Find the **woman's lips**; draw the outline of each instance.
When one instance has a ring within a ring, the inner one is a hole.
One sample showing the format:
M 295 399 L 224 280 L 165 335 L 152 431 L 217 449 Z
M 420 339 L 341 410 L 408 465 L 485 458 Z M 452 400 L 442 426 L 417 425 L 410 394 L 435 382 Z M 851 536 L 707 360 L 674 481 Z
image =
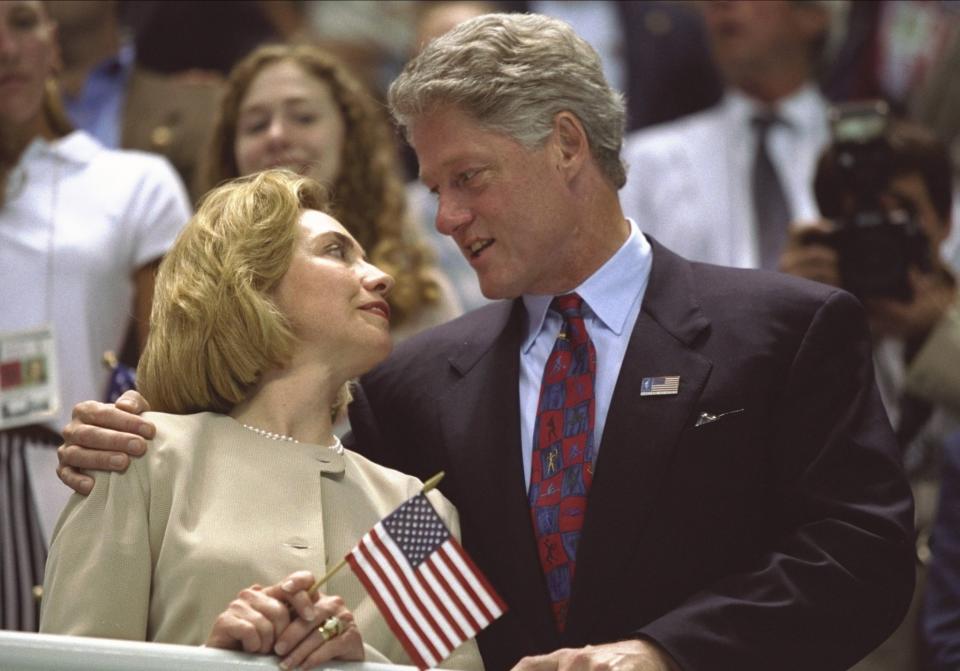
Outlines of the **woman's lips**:
M 390 318 L 390 307 L 385 301 L 375 301 L 361 306 L 361 309 L 378 314 L 388 321 Z

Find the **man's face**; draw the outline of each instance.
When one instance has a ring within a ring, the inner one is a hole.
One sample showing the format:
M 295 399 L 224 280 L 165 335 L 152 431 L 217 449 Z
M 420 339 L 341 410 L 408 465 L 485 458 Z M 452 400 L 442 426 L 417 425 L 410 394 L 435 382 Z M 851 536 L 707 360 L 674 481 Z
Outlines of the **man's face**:
M 736 1 L 719 0 L 701 3 L 703 13 L 715 61 L 729 83 L 737 84 L 740 79 L 773 66 L 780 59 L 805 51 L 810 40 L 824 28 L 818 20 L 815 24 L 810 20 L 819 17 L 812 13 L 820 10 L 801 7 L 797 3 L 786 0 Z
M 933 204 L 929 191 L 920 174 L 916 172 L 892 178 L 886 191 L 891 197 L 885 197 L 887 207 L 897 207 L 898 201 L 910 203 L 914 209 L 917 222 L 930 243 L 931 259 L 938 259 L 941 245 L 949 233 L 949 222 L 939 215 Z
M 555 294 L 570 290 L 581 282 L 583 270 L 577 253 L 578 228 L 566 204 L 569 191 L 555 160 L 557 150 L 553 134 L 541 148 L 528 149 L 510 137 L 485 129 L 471 117 L 452 106 L 445 106 L 416 119 L 410 127 L 410 139 L 419 159 L 422 180 L 438 198 L 436 225 L 439 232 L 452 237 L 477 274 L 483 294 L 489 298 L 511 298 L 524 294 Z

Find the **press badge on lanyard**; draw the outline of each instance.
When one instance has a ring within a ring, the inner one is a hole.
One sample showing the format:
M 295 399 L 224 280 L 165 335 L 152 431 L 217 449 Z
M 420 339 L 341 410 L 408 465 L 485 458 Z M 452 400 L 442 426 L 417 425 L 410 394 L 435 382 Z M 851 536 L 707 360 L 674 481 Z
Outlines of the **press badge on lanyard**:
M 0 430 L 30 424 L 40 424 L 54 418 L 60 407 L 59 388 L 57 377 L 55 342 L 52 325 L 25 331 L 0 333 Z

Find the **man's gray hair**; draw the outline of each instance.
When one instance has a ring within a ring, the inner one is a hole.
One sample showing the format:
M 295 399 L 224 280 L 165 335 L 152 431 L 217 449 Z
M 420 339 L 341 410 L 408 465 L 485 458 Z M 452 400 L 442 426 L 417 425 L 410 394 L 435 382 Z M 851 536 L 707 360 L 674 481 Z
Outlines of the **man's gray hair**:
M 550 134 L 556 114 L 565 111 L 573 113 L 584 126 L 593 155 L 604 174 L 618 190 L 626 182 L 625 167 L 620 157 L 625 123 L 625 105 L 622 95 L 610 88 L 604 77 L 600 59 L 595 50 L 562 21 L 535 14 L 488 14 L 466 21 L 448 33 L 434 40 L 415 58 L 409 62 L 389 89 L 389 104 L 395 120 L 406 133 L 414 120 L 440 106 L 452 104 L 471 116 L 487 129 L 505 134 L 529 148 L 542 146 Z

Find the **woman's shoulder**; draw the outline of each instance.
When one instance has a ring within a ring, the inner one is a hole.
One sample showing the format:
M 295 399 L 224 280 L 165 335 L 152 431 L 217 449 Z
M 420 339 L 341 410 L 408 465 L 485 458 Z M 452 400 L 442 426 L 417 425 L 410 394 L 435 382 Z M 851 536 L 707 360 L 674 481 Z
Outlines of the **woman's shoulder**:
M 155 437 L 150 441 L 152 449 L 183 450 L 188 449 L 199 440 L 211 434 L 222 433 L 228 431 L 228 425 L 234 421 L 228 417 L 219 413 L 205 412 L 189 414 L 175 414 L 162 412 L 150 411 L 142 415 L 143 419 L 152 423 L 156 428 Z
M 399 497 L 403 500 L 416 493 L 422 486 L 422 482 L 417 478 L 392 468 L 381 465 L 349 449 L 344 449 L 344 458 L 348 468 L 352 468 L 358 477 L 371 484 L 375 484 L 379 486 L 375 491 L 389 492 L 394 497 Z
M 154 424 L 159 429 L 163 427 L 172 430 L 187 430 L 193 428 L 198 428 L 216 424 L 224 419 L 226 415 L 210 412 L 202 412 L 186 414 L 178 414 L 156 411 L 148 411 L 142 414 L 142 418 Z
M 382 514 L 387 514 L 408 499 L 418 494 L 423 490 L 424 484 L 419 478 L 376 463 L 357 453 L 350 450 L 344 450 L 344 456 L 353 481 L 369 497 L 376 500 L 386 508 Z M 428 493 L 428 497 L 438 513 L 448 526 L 455 521 L 456 512 L 451 502 L 436 489 Z

